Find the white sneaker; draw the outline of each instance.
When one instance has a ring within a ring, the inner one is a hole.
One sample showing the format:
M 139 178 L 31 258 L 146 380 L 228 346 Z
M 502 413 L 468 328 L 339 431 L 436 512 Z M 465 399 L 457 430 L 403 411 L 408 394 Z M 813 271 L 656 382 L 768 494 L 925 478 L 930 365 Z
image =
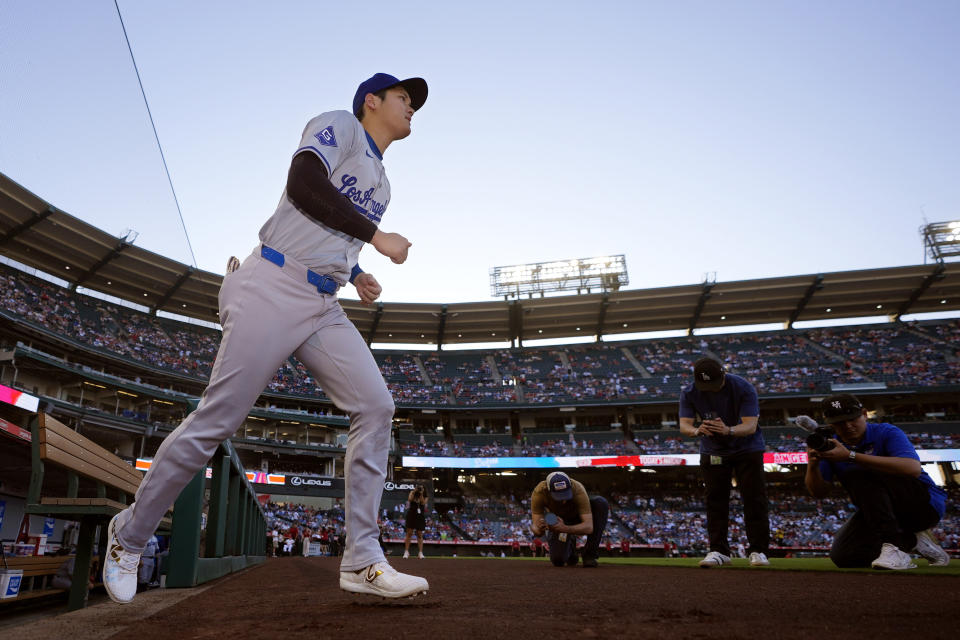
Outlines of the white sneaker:
M 754 552 L 749 555 L 750 566 L 769 566 L 770 562 L 765 554 L 761 552 Z
M 110 521 L 108 527 L 108 537 L 103 574 L 104 586 L 110 598 L 114 601 L 120 603 L 127 603 L 131 601 L 136 593 L 137 585 L 138 567 L 141 554 L 128 552 L 123 549 L 117 541 L 115 534 L 115 524 L 118 516 L 114 516 Z
M 941 546 L 933 535 L 931 530 L 927 530 L 916 533 L 917 542 L 914 551 L 927 559 L 930 567 L 947 567 L 950 563 L 950 556 Z
M 710 551 L 705 557 L 704 559 L 699 562 L 699 566 L 707 568 L 711 567 L 720 566 L 731 563 L 731 558 L 728 556 L 715 551 Z
M 407 559 L 410 557 L 409 552 L 410 551 L 405 550 L 402 557 L 403 559 Z
M 917 565 L 913 562 L 909 555 L 903 552 L 897 547 L 890 543 L 883 543 L 880 555 L 870 564 L 875 569 L 900 570 L 915 569 Z
M 428 591 L 429 587 L 426 579 L 401 573 L 392 568 L 385 560 L 369 566 L 359 572 L 347 571 L 340 573 L 340 588 L 348 592 L 372 595 L 388 598 L 396 598 L 411 597 Z
M 421 552 L 418 553 L 418 558 L 420 559 L 424 559 L 425 557 L 423 553 Z

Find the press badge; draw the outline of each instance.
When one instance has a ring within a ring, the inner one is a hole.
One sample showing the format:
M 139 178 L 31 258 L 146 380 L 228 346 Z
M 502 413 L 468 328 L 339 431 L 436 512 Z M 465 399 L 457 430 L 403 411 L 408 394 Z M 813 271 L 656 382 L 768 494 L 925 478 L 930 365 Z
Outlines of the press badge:
M 711 455 L 710 458 L 710 464 L 713 465 L 722 465 L 723 461 L 721 456 Z

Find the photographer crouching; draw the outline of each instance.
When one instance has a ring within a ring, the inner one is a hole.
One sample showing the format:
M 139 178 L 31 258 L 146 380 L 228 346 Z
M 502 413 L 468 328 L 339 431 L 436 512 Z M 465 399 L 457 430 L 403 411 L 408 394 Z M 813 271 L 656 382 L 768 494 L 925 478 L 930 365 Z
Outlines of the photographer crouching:
M 944 515 L 946 493 L 923 471 L 916 451 L 902 430 L 892 424 L 867 422 L 867 412 L 857 398 L 848 394 L 828 396 L 820 405 L 828 428 L 820 427 L 808 416 L 798 416 L 797 425 L 813 433 L 808 438 L 808 463 L 804 483 L 813 497 L 822 499 L 829 493 L 832 481 L 838 480 L 858 509 L 836 534 L 830 554 L 835 565 L 842 568 L 871 566 L 876 569 L 903 570 L 917 567 L 908 553 L 916 553 L 926 558 L 933 567 L 948 566 L 950 559 L 930 531 Z
M 600 542 L 607 525 L 609 506 L 605 498 L 601 496 L 589 497 L 583 484 L 570 478 L 567 474 L 559 471 L 548 474 L 545 481 L 538 482 L 531 495 L 531 531 L 535 537 L 549 532 L 549 549 L 551 562 L 555 567 L 576 566 L 579 559 L 577 551 L 577 536 L 586 535 L 586 542 L 582 549 L 582 566 L 586 568 L 597 568 Z

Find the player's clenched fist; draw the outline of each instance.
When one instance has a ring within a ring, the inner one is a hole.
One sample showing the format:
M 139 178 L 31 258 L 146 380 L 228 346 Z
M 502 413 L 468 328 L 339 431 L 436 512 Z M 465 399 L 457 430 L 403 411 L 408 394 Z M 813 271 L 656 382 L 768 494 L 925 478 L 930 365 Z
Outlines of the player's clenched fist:
M 374 302 L 380 296 L 382 289 L 375 277 L 368 273 L 360 273 L 353 282 L 362 303 L 368 305 Z
M 396 264 L 402 264 L 407 259 L 408 249 L 412 244 L 402 235 L 395 233 L 386 233 L 378 230 L 374 235 L 371 244 L 382 254 L 388 257 Z

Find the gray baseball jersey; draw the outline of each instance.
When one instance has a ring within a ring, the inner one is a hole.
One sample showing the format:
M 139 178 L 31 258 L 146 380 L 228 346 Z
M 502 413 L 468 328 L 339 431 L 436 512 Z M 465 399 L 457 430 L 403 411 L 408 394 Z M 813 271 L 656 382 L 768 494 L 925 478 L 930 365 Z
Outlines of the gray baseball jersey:
M 297 153 L 314 152 L 324 163 L 331 182 L 339 191 L 353 202 L 355 208 L 378 226 L 390 200 L 390 185 L 385 173 L 380 152 L 355 116 L 346 111 L 331 111 L 313 118 L 305 127 Z M 285 254 L 319 273 L 330 275 L 342 285 L 348 280 L 352 269 L 364 244 L 361 240 L 330 228 L 303 214 L 291 203 L 285 190 L 276 211 L 260 230 L 259 237 L 264 244 Z

